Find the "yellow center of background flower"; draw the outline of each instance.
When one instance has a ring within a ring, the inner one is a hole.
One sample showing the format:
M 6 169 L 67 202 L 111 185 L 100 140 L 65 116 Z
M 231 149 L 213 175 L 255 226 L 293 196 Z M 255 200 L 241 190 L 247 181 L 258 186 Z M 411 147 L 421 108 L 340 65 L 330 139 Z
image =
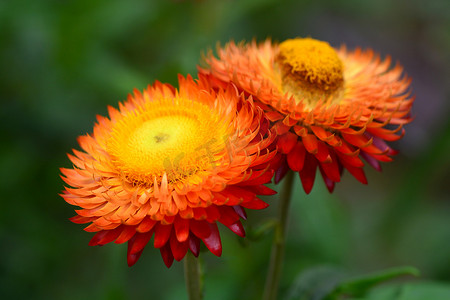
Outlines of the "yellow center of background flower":
M 226 150 L 225 142 L 227 135 L 227 128 L 221 117 L 207 105 L 187 99 L 177 98 L 173 99 L 165 99 L 149 102 L 126 115 L 114 125 L 112 133 L 108 143 L 108 152 L 112 158 L 115 165 L 124 179 L 134 184 L 149 186 L 153 184 L 155 177 L 158 183 L 165 172 L 168 177 L 168 181 L 173 183 L 185 179 L 198 172 L 210 170 L 216 166 L 217 162 Z
M 328 43 L 309 38 L 288 39 L 279 45 L 279 52 L 275 60 L 275 66 L 278 67 L 281 74 L 283 92 L 288 92 L 292 94 L 297 102 L 302 101 L 312 108 L 319 100 L 334 102 L 338 100 L 342 90 L 344 80 L 343 77 L 343 64 L 336 52 Z

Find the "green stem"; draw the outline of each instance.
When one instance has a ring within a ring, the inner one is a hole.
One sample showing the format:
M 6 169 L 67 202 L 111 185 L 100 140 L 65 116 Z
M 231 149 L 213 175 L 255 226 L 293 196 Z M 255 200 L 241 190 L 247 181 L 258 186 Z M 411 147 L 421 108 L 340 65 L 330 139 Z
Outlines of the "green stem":
M 198 260 L 189 250 L 184 259 L 184 271 L 186 287 L 188 295 L 188 300 L 202 300 L 203 298 L 202 288 L 201 275 L 200 264 Z
M 270 262 L 263 298 L 265 300 L 273 300 L 277 299 L 277 295 L 279 283 L 281 277 L 281 273 L 284 255 L 288 214 L 289 206 L 292 193 L 292 189 L 294 177 L 294 172 L 290 171 L 289 170 L 284 180 L 282 189 L 280 193 L 280 199 L 278 215 L 278 225 L 276 228 L 272 249 Z

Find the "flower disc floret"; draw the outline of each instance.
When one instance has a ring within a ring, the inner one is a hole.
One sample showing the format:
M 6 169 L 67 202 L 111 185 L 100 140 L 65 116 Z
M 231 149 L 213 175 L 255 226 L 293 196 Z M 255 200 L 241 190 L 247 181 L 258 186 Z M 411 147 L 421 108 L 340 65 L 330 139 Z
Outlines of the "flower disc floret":
M 301 101 L 306 104 L 311 108 L 319 101 L 333 96 L 334 103 L 338 102 L 342 98 L 343 76 L 343 65 L 335 50 L 327 43 L 308 38 L 303 39 L 290 39 L 283 42 L 279 45 L 279 50 L 274 63 L 274 67 L 279 69 L 282 84 L 281 88 L 284 93 L 290 93 L 294 98 L 297 103 Z
M 136 185 L 152 185 L 155 177 L 159 184 L 166 173 L 168 182 L 173 183 L 181 181 L 196 173 L 208 170 L 216 164 L 226 149 L 225 138 L 229 136 L 228 128 L 220 120 L 220 116 L 206 104 L 179 97 L 177 98 L 163 98 L 150 102 L 146 102 L 136 110 L 129 113 L 113 126 L 111 136 L 107 143 L 107 150 L 117 168 L 126 180 Z

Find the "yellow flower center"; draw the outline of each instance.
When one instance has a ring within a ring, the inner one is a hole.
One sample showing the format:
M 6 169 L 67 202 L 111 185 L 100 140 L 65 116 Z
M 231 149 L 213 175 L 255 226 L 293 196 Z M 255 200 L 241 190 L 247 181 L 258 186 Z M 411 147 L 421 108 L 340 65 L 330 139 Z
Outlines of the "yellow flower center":
M 153 185 L 155 179 L 159 182 L 163 175 L 167 174 L 169 183 L 183 180 L 198 172 L 210 170 L 215 167 L 226 148 L 225 141 L 227 134 L 227 128 L 222 117 L 205 104 L 182 98 L 164 98 L 153 101 L 149 101 L 135 110 L 127 114 L 113 126 L 112 134 L 108 142 L 107 150 L 124 179 L 134 184 L 149 186 Z
M 288 92 L 292 94 L 297 102 L 302 101 L 312 108 L 319 100 L 335 102 L 339 99 L 343 91 L 343 64 L 336 52 L 328 43 L 309 38 L 288 39 L 279 45 L 279 52 L 275 60 L 281 74 L 283 92 Z

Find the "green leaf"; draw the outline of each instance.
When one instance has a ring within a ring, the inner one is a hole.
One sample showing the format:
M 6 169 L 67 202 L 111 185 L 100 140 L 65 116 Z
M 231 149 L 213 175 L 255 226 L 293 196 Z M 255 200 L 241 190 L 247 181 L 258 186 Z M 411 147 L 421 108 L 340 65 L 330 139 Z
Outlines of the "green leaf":
M 338 299 L 342 296 L 362 297 L 366 295 L 369 291 L 372 288 L 376 285 L 391 279 L 407 275 L 418 276 L 419 272 L 416 268 L 408 266 L 406 267 L 401 267 L 393 268 L 377 272 L 367 275 L 356 277 L 352 279 L 343 281 L 335 287 L 335 289 L 323 300 L 333 300 Z
M 336 286 L 346 275 L 343 271 L 331 266 L 318 266 L 304 270 L 300 273 L 290 288 L 287 294 L 286 300 L 319 300 L 323 299 L 334 290 Z
M 415 283 L 398 284 L 388 285 L 373 289 L 369 295 L 365 300 L 422 300 L 426 299 L 439 300 L 446 300 L 450 299 L 450 284 L 446 284 L 437 282 L 413 282 Z

